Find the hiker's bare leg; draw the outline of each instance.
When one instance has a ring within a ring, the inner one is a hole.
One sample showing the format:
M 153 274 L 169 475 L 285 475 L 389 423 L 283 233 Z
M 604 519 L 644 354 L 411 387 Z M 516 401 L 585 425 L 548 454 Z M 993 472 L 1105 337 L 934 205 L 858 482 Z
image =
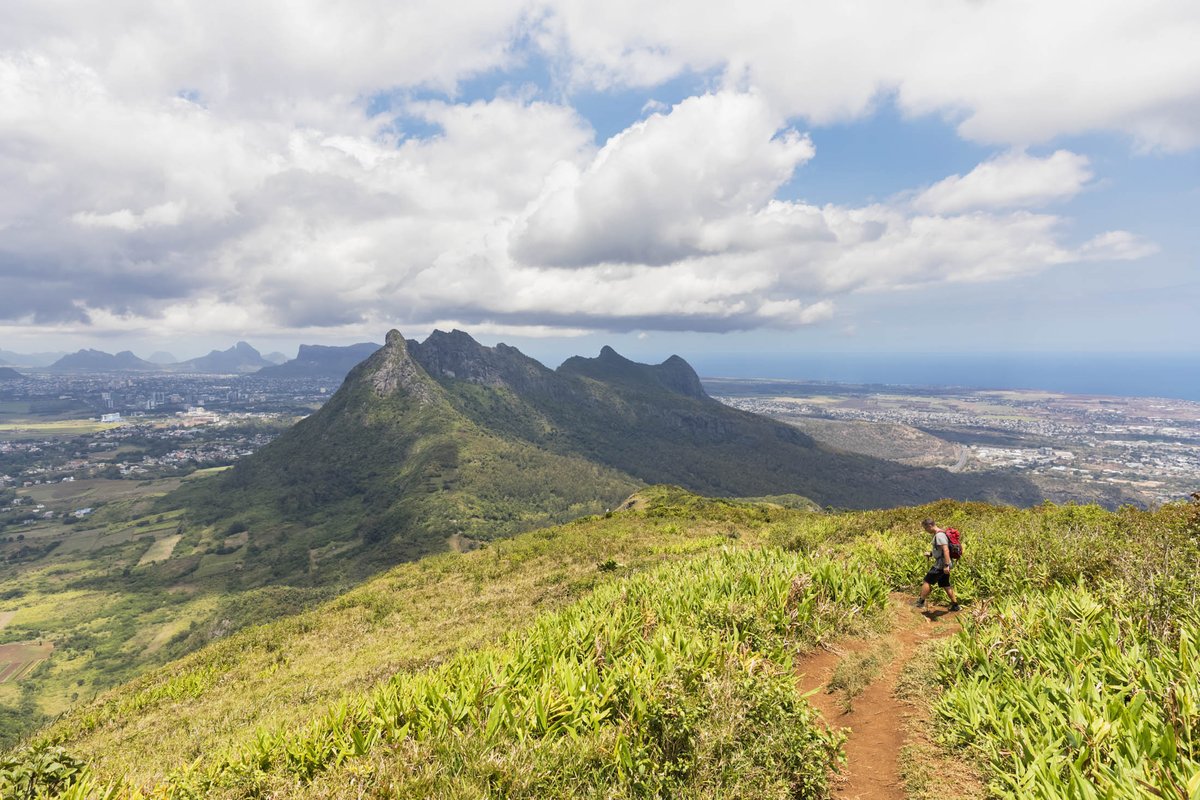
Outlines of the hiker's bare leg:
M 927 599 L 931 591 L 931 586 L 928 582 L 922 584 L 920 595 L 920 599 L 923 600 Z
M 956 604 L 958 603 L 955 591 L 950 587 L 946 587 L 945 591 L 949 597 L 952 603 Z

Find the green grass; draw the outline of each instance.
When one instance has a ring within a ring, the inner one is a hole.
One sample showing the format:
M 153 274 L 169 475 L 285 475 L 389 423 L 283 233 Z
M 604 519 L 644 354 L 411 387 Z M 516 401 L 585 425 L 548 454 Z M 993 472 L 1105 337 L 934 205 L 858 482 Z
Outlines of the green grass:
M 883 584 L 837 567 L 774 551 L 725 551 L 610 584 L 493 648 L 460 655 L 438 669 L 397 676 L 362 699 L 341 701 L 307 728 L 260 732 L 251 746 L 240 753 L 205 759 L 168 783 L 174 791 L 239 796 L 248 791 L 320 796 L 344 783 L 350 769 L 364 791 L 402 797 L 476 797 L 493 790 L 511 797 L 608 797 L 612 793 L 662 797 L 701 791 L 728 797 L 810 796 L 823 792 L 837 744 L 798 695 L 789 656 L 796 647 L 843 629 L 848 617 L 879 614 L 887 602 Z M 368 760 L 376 748 L 386 753 L 411 742 L 425 756 L 372 769 Z M 725 737 L 708 735 L 737 721 Z
M 674 490 L 653 487 L 632 510 L 529 533 L 465 554 L 447 554 L 400 566 L 317 609 L 226 637 L 71 712 L 40 736 L 84 760 L 95 781 L 126 780 L 127 797 L 160 782 L 180 795 L 336 797 L 353 785 L 369 796 L 515 797 L 605 795 L 727 797 L 819 795 L 834 744 L 793 700 L 788 655 L 810 642 L 868 626 L 886 589 L 912 590 L 924 572 L 927 542 L 918 522 L 927 515 L 963 530 L 966 556 L 955 577 L 972 615 L 963 633 L 927 656 L 924 684 L 950 759 L 979 764 L 997 797 L 1135 797 L 1139 780 L 1174 798 L 1197 771 L 1196 588 L 1200 507 L 1176 504 L 1155 512 L 1044 505 L 1027 510 L 947 502 L 915 508 L 836 514 L 700 498 Z M 647 706 L 606 701 L 605 686 L 637 687 Z M 289 598 L 259 592 L 244 599 L 255 610 Z M 164 616 L 137 643 L 160 636 Z
M 827 690 L 831 693 L 840 692 L 843 710 L 848 713 L 853 710 L 854 699 L 870 684 L 876 679 L 884 666 L 890 662 L 893 656 L 893 650 L 887 641 L 878 641 L 862 651 L 848 654 L 839 662 L 827 684 Z
M 397 568 L 321 609 L 230 637 L 162 672 L 133 683 L 138 701 L 125 698 L 93 708 L 94 721 L 75 733 L 86 752 L 102 754 L 111 774 L 129 774 L 140 781 L 152 778 L 165 762 L 184 763 L 231 742 L 245 744 L 253 740 L 255 726 L 300 727 L 348 692 L 360 691 L 397 670 L 417 668 L 450 656 L 459 649 L 479 647 L 524 624 L 539 611 L 552 610 L 587 594 L 596 586 L 658 563 L 683 559 L 726 546 L 749 547 L 761 543 L 771 521 L 791 512 L 773 508 L 764 516 L 757 507 L 688 499 L 689 513 L 711 511 L 713 519 L 681 520 L 673 514 L 614 515 L 527 534 L 465 555 L 446 554 Z M 206 675 L 214 668 L 221 684 L 174 703 L 163 682 L 199 686 L 189 675 Z M 252 707 L 255 721 L 230 740 L 232 720 L 243 719 Z M 611 559 L 622 565 L 613 572 L 599 570 L 599 565 Z M 118 749 L 108 747 L 112 736 L 128 742 Z M 740 531 L 738 539 L 728 538 L 731 525 Z M 148 752 L 158 752 L 162 759 L 146 759 Z M 61 725 L 70 730 L 72 714 Z M 138 709 L 134 720 L 128 701 Z
M 50 421 L 42 419 L 29 419 L 0 422 L 0 440 L 8 440 L 12 441 L 57 436 L 83 436 L 119 427 L 120 423 L 102 423 L 91 420 L 66 420 Z
M 942 654 L 940 674 L 949 687 L 936 707 L 952 747 L 972 746 L 990 768 L 992 794 L 1006 798 L 1143 798 L 1147 796 L 1190 798 L 1200 793 L 1200 621 L 1193 608 L 1178 610 L 1181 615 L 1173 635 L 1166 640 L 1153 636 L 1129 610 L 1126 587 L 1091 588 L 1078 586 L 1007 600 L 985 609 Z

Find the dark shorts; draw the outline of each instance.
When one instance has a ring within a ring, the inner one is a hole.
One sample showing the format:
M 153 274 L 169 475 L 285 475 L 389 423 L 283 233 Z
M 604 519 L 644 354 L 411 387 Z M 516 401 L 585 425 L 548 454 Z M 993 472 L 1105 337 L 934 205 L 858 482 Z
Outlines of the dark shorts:
M 945 588 L 950 587 L 950 573 L 938 568 L 934 568 L 929 570 L 924 579 L 924 582 L 934 586 L 934 585 Z

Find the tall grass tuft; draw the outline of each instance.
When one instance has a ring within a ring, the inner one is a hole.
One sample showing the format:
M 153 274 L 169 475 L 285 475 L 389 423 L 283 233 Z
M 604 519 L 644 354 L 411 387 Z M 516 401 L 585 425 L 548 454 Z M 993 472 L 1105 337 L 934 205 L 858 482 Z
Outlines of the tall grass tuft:
M 965 629 L 941 654 L 941 680 L 948 687 L 936 709 L 948 723 L 951 746 L 973 745 L 992 768 L 994 794 L 1007 798 L 1194 798 L 1200 793 L 1200 619 L 1188 612 L 1180 621 L 1173 642 L 1152 636 L 1144 622 L 1129 612 L 1123 586 L 1092 588 L 1080 585 L 998 602 L 978 610 Z

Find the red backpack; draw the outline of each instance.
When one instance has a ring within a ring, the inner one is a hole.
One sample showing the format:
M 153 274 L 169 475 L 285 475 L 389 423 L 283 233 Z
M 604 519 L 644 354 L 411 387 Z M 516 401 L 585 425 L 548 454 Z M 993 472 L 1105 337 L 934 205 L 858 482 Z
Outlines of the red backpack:
M 961 559 L 963 552 L 960 533 L 957 529 L 951 528 L 947 528 L 943 531 L 946 533 L 948 541 L 948 547 L 951 559 L 955 561 Z

